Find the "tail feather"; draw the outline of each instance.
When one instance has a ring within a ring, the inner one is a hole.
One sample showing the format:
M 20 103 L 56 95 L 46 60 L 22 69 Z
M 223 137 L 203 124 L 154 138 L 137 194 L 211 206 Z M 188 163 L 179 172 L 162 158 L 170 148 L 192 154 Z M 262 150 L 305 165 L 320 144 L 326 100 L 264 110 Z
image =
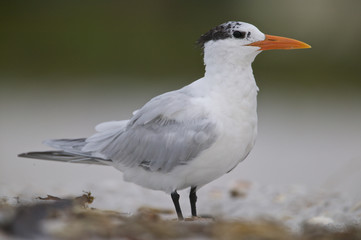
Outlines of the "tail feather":
M 69 153 L 77 154 L 82 155 L 87 155 L 87 153 L 83 153 L 82 149 L 86 144 L 86 139 L 84 138 L 78 138 L 76 139 L 57 139 L 47 140 L 43 142 L 45 144 L 56 149 L 65 151 Z
M 46 151 L 42 152 L 32 152 L 24 153 L 17 155 L 20 157 L 47 160 L 64 162 L 77 163 L 89 164 L 104 165 L 109 165 L 110 161 L 111 160 L 106 160 L 99 158 L 83 156 L 84 155 L 77 155 L 72 153 L 61 151 Z

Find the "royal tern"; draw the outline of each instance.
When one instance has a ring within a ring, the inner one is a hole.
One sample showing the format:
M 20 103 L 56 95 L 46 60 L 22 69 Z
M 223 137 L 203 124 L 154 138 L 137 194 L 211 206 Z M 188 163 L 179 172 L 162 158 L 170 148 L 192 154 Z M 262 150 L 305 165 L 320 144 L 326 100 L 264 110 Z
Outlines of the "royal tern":
M 244 22 L 232 21 L 220 25 L 213 28 L 201 36 L 198 43 L 204 51 L 205 76 L 200 79 L 180 89 L 162 94 L 152 99 L 141 108 L 133 113 L 132 117 L 128 120 L 101 123 L 95 127 L 97 133 L 87 138 L 49 140 L 44 143 L 59 150 L 55 151 L 22 153 L 18 156 L 24 157 L 66 162 L 70 162 L 109 165 L 114 167 L 123 172 L 125 180 L 150 189 L 159 190 L 170 193 L 179 219 L 184 219 L 180 207 L 178 190 L 190 187 L 190 200 L 192 216 L 197 216 L 196 209 L 197 196 L 196 192 L 199 188 L 229 172 L 247 157 L 254 145 L 257 133 L 257 95 L 258 89 L 252 71 L 251 65 L 257 55 L 263 50 L 284 49 L 311 48 L 308 44 L 292 39 L 264 34 L 254 26 Z

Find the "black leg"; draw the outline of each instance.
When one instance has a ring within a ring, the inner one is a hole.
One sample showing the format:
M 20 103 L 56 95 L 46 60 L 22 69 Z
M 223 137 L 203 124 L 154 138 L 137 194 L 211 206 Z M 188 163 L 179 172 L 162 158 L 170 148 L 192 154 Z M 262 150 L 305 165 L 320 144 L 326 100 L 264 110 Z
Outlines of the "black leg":
M 179 203 L 179 199 L 180 197 L 178 193 L 176 192 L 178 191 L 175 191 L 171 193 L 171 196 L 177 213 L 178 219 L 179 220 L 184 220 L 181 209 Z
M 197 216 L 196 205 L 197 197 L 196 192 L 196 188 L 198 187 L 191 187 L 190 193 L 189 195 L 191 208 L 192 216 L 195 217 Z

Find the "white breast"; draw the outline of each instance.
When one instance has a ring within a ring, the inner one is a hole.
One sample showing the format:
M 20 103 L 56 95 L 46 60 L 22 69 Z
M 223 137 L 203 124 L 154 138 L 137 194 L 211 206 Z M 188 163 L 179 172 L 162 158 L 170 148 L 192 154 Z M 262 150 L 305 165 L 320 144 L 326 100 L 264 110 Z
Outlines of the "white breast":
M 223 175 L 233 169 L 239 163 L 245 159 L 254 145 L 257 133 L 257 93 L 258 89 L 254 81 L 243 82 L 243 86 L 230 86 L 224 88 L 220 87 L 212 93 L 208 95 L 204 101 L 210 113 L 210 117 L 213 118 L 217 125 L 218 138 L 214 144 L 208 149 L 202 153 L 187 166 L 182 166 L 184 173 L 187 177 L 184 187 L 193 186 L 201 186 Z

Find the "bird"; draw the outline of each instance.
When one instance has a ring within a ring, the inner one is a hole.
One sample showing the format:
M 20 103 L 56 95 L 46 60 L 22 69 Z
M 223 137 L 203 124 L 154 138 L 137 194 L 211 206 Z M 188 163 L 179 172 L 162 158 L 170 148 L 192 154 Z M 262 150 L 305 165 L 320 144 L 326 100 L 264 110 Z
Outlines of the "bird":
M 184 220 L 179 201 L 180 196 L 177 191 L 190 188 L 189 196 L 192 218 L 197 218 L 197 191 L 205 185 L 231 171 L 248 156 L 255 143 L 257 132 L 257 95 L 259 90 L 253 74 L 252 63 L 257 55 L 265 50 L 278 49 L 296 49 L 311 48 L 309 44 L 293 39 L 265 34 L 252 24 L 238 21 L 228 21 L 212 28 L 200 37 L 197 42 L 203 52 L 205 72 L 203 77 L 180 89 L 164 93 L 153 98 L 139 109 L 135 111 L 130 119 L 100 123 L 95 127 L 96 133 L 87 138 L 47 140 L 43 143 L 57 150 L 51 151 L 22 153 L 17 156 L 22 157 L 74 163 L 96 164 L 113 166 L 122 172 L 124 180 L 135 183 L 143 187 L 164 192 L 170 194 L 179 220 Z

